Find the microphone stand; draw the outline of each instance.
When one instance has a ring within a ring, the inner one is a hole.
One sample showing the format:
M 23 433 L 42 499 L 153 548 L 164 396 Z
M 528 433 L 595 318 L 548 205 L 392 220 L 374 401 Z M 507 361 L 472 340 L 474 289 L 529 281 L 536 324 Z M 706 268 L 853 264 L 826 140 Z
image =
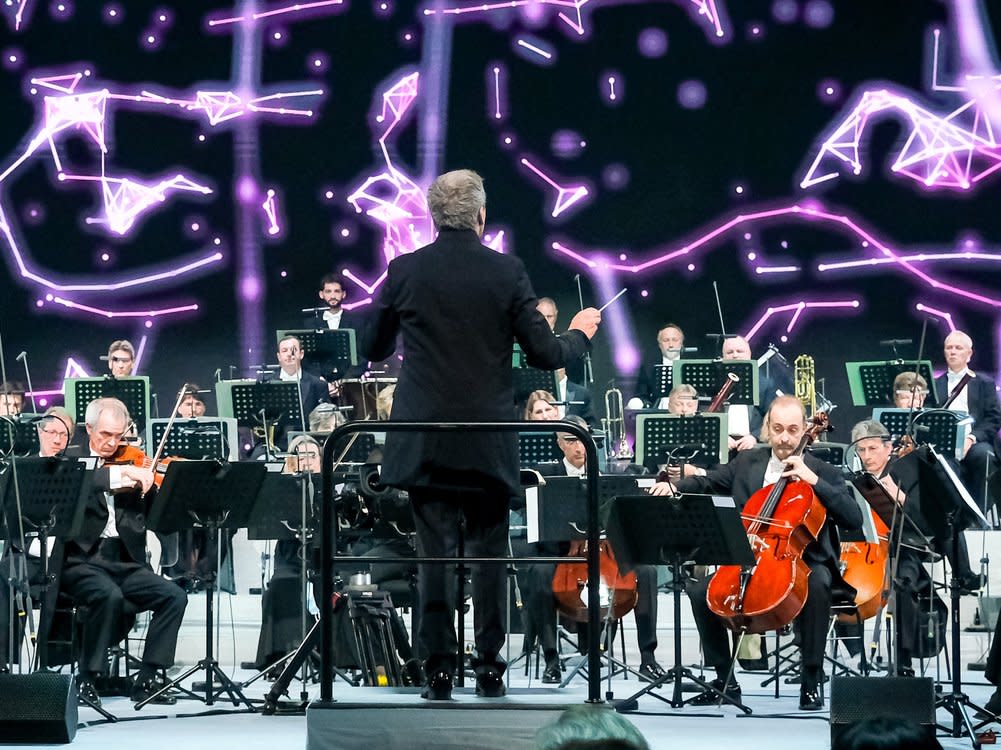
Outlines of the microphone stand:
M 27 355 L 26 351 L 22 351 L 16 358 L 16 360 L 20 360 L 23 364 L 29 393 L 32 405 L 32 412 L 37 413 L 37 406 L 34 391 L 31 380 L 27 359 Z

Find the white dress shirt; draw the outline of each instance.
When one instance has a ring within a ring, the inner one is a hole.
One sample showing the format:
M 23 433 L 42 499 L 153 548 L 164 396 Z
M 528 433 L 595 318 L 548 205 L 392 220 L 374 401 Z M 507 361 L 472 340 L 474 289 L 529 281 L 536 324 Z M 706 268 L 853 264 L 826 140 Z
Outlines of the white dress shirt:
M 949 410 L 959 412 L 969 413 L 968 385 L 966 385 L 949 407 Z M 949 393 L 945 394 L 946 398 L 951 393 L 968 370 L 965 369 L 958 372 L 948 371 L 947 376 L 948 389 Z
M 586 473 L 585 467 L 583 466 L 579 468 L 575 466 L 564 457 L 563 462 L 568 477 L 583 477 Z
M 340 322 L 343 314 L 343 310 L 338 310 L 336 313 L 328 310 L 323 313 L 323 319 L 327 325 L 328 329 L 336 329 L 340 328 Z

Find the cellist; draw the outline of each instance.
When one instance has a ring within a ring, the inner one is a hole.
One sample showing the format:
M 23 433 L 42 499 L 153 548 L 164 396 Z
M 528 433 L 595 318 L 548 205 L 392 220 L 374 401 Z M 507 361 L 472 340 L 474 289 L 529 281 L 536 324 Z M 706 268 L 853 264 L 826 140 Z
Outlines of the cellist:
M 755 492 L 786 477 L 808 483 L 827 512 L 827 519 L 816 540 L 806 548 L 803 557 L 811 572 L 805 605 L 795 621 L 801 649 L 802 675 L 799 705 L 801 710 L 815 711 L 824 708 L 819 690 L 830 612 L 832 584 L 841 580 L 838 571 L 839 547 L 836 525 L 849 529 L 861 529 L 862 516 L 839 471 L 834 467 L 808 454 L 800 456 L 794 454 L 807 428 L 803 404 L 793 396 L 781 396 L 772 401 L 762 429 L 768 445 L 740 452 L 733 461 L 710 469 L 705 477 L 691 477 L 678 481 L 676 489 L 681 492 L 731 495 L 740 509 Z M 706 594 L 708 583 L 708 579 L 694 583 L 688 590 L 694 616 L 701 638 L 705 662 L 717 672 L 713 687 L 737 701 L 740 697 L 740 686 L 735 680 L 726 681 L 730 668 L 731 653 L 726 624 L 709 609 Z M 705 705 L 718 702 L 718 693 L 707 691 L 692 699 L 693 703 Z M 670 494 L 674 488 L 662 481 L 651 488 L 652 494 Z

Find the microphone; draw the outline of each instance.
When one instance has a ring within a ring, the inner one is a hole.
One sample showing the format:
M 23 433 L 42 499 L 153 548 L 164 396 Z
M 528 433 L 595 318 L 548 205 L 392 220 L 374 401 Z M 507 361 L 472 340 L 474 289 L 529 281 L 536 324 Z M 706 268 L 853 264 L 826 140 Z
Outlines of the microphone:
M 913 339 L 888 339 L 886 340 L 882 340 L 878 343 L 883 346 L 894 347 L 898 346 L 909 345 L 913 343 Z
M 216 380 L 216 382 L 220 382 L 222 380 L 221 373 L 221 368 L 217 368 L 214 372 L 214 376 Z
M 672 350 L 682 353 L 698 353 L 698 347 L 690 346 L 688 347 L 683 347 Z
M 38 412 L 34 391 L 31 380 L 26 351 L 22 351 L 17 355 L 16 360 L 23 363 L 25 375 L 32 405 L 32 412 Z
M 17 361 L 24 361 L 26 358 L 26 351 L 22 351 L 17 355 L 15 359 Z

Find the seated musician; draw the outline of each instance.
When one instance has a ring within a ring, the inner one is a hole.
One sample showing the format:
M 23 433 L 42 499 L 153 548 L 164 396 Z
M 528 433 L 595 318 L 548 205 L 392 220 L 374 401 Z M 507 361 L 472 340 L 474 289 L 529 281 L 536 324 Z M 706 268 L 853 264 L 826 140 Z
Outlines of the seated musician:
M 686 460 L 691 456 L 672 456 L 669 451 L 663 450 L 647 457 L 645 469 L 655 473 L 665 466 L 670 479 L 677 479 L 682 476 L 703 475 L 710 464 L 703 465 L 702 460 L 694 459 L 698 463 L 690 463 Z M 667 410 L 669 414 L 679 416 L 692 416 L 697 413 L 698 405 L 698 397 L 696 389 L 689 384 L 681 383 L 674 386 L 669 394 L 667 401 Z
M 899 516 L 895 522 L 896 529 L 891 540 L 891 555 L 897 550 L 894 587 L 896 593 L 894 622 L 896 627 L 897 671 L 899 676 L 913 676 L 912 655 L 918 635 L 918 599 L 920 591 L 929 589 L 931 580 L 923 565 L 928 553 L 918 546 L 915 535 L 929 536 L 930 532 L 921 511 L 917 465 L 912 459 L 891 460 L 894 450 L 890 434 L 884 426 L 875 420 L 864 420 L 852 427 L 851 438 L 863 469 L 877 479 L 889 496 L 897 502 L 908 520 Z M 899 533 L 903 535 L 900 544 L 895 544 Z
M 23 410 L 25 394 L 25 389 L 22 383 L 6 381 L 0 384 L 0 416 L 18 416 Z
M 131 377 L 134 373 L 135 357 L 135 349 L 131 342 L 127 340 L 116 340 L 110 344 L 106 358 L 108 363 L 109 370 L 113 378 L 126 377 Z
M 758 406 L 745 404 L 732 404 L 727 407 L 728 422 L 728 447 L 731 452 L 731 457 L 737 452 L 752 449 L 758 445 L 757 436 L 760 432 L 763 417 L 775 395 L 775 389 L 762 372 L 759 377 L 759 402 Z M 724 338 L 721 354 L 723 360 L 752 360 L 750 345 L 746 339 L 740 335 Z
M 320 378 L 303 369 L 302 362 L 304 355 L 301 343 L 295 335 L 287 335 L 279 341 L 277 356 L 280 366 L 279 379 L 284 382 L 291 381 L 298 384 L 300 406 L 304 419 L 319 403 L 330 403 L 330 394 L 327 383 Z M 301 430 L 302 422 L 293 423 L 284 417 L 276 426 L 276 444 L 282 447 L 286 445 L 288 431 Z
M 636 388 L 634 396 L 626 406 L 631 409 L 644 408 L 665 408 L 666 399 L 655 399 L 657 384 L 655 367 L 659 365 L 672 366 L 674 361 L 680 358 L 684 347 L 684 334 L 679 325 L 672 323 L 668 323 L 658 328 L 657 339 L 658 351 L 651 357 L 644 360 L 637 375 Z
M 173 665 L 178 632 L 187 603 L 187 597 L 177 586 L 154 573 L 146 562 L 144 515 L 146 511 L 145 495 L 154 483 L 151 469 L 129 464 L 117 465 L 110 463 L 118 452 L 131 420 L 126 406 L 116 398 L 99 398 L 91 402 L 86 409 L 87 448 L 81 454 L 98 457 L 98 467 L 94 472 L 92 492 L 87 502 L 82 531 L 76 538 L 66 541 L 60 587 L 78 604 L 89 608 L 81 646 L 78 688 L 81 695 L 99 704 L 93 680 L 108 664 L 107 648 L 127 600 L 139 610 L 152 612 L 140 669 L 131 694 L 132 701 L 142 701 L 158 690 L 157 670 Z M 173 697 L 162 697 L 163 702 L 174 702 Z
M 980 574 L 973 572 L 970 563 L 967 543 L 964 535 L 960 535 L 955 555 L 952 551 L 952 538 L 934 538 L 933 543 L 934 550 L 947 557 L 959 580 L 961 593 L 970 594 L 980 589 L 984 582 Z M 913 371 L 903 371 L 895 377 L 893 385 L 894 407 L 919 411 L 923 408 L 928 391 L 927 382 L 923 376 Z M 952 463 L 958 474 L 962 472 L 954 465 L 952 456 L 947 456 L 946 460 Z
M 5 550 L 0 565 L 0 673 L 8 671 L 8 662 L 19 663 L 20 647 L 23 637 L 25 615 L 17 617 L 12 659 L 7 658 L 10 641 L 9 616 L 10 612 L 10 594 L 9 579 L 27 581 L 30 587 L 30 597 L 33 603 L 39 602 L 43 577 L 40 542 L 36 538 L 28 544 L 26 540 L 14 542 L 14 546 L 19 550 L 26 548 L 24 577 L 17 576 L 16 568 L 12 569 L 12 560 L 9 548 Z M 40 457 L 54 457 L 64 452 L 73 433 L 75 425 L 72 415 L 63 407 L 55 406 L 48 409 L 37 423 Z M 54 541 L 50 538 L 48 543 L 50 552 Z M 26 612 L 25 608 L 14 612 Z
M 841 581 L 838 571 L 839 547 L 836 524 L 848 529 L 861 529 L 862 516 L 839 471 L 834 467 L 810 455 L 793 455 L 807 428 L 803 404 L 796 397 L 785 396 L 774 399 L 766 416 L 764 428 L 769 445 L 739 453 L 733 461 L 711 468 L 706 477 L 691 477 L 677 481 L 676 489 L 681 492 L 731 495 L 740 509 L 756 491 L 786 477 L 808 483 L 827 510 L 827 519 L 816 540 L 806 548 L 803 557 L 811 570 L 807 601 L 795 622 L 800 641 L 802 676 L 799 706 L 801 710 L 820 710 L 824 706 L 819 692 L 832 595 L 832 584 Z M 712 686 L 738 700 L 741 688 L 735 680 L 726 681 L 730 668 L 730 651 L 726 625 L 708 606 L 706 590 L 709 578 L 691 585 L 688 591 L 701 640 L 706 663 L 717 671 Z M 716 693 L 707 691 L 692 700 L 697 704 L 713 704 L 719 699 Z M 654 494 L 670 494 L 674 488 L 668 483 L 659 482 L 650 490 Z
M 592 397 L 589 389 L 585 386 L 569 380 L 566 369 L 562 368 L 555 371 L 557 382 L 557 408 L 560 419 L 567 415 L 573 415 L 581 417 L 586 423 L 590 429 L 596 429 L 599 424 L 592 405 Z
M 178 417 L 191 419 L 205 416 L 206 412 L 206 406 L 202 396 L 202 392 L 198 385 L 194 383 L 185 383 L 182 387 L 184 391 L 184 395 L 178 407 L 177 412 Z
M 552 591 L 555 564 L 539 564 L 532 566 L 529 576 L 531 580 L 526 598 L 526 606 L 532 611 L 547 664 L 543 679 L 547 683 L 559 683 L 561 674 L 556 639 L 556 606 Z M 657 572 L 655 566 L 643 565 L 636 567 L 638 601 L 634 611 L 641 660 L 639 671 L 643 677 L 652 681 L 664 676 L 665 672 L 656 660 L 655 653 L 657 646 Z M 544 476 L 583 476 L 586 472 L 585 466 L 586 456 L 583 444 L 576 436 L 566 433 L 557 433 L 557 443 L 564 457 L 557 463 L 538 464 L 537 469 Z M 565 543 L 551 546 L 559 549 L 543 550 L 544 542 L 536 550 L 541 554 L 566 554 L 569 546 Z M 578 633 L 581 644 L 586 644 L 586 624 L 579 624 Z M 569 416 L 567 420 L 584 427 L 586 423 L 579 417 Z
M 987 483 L 990 476 L 998 467 L 998 458 L 1001 454 L 1001 442 L 998 434 L 1001 427 L 1001 409 L 993 377 L 983 372 L 974 372 L 968 368 L 974 351 L 971 337 L 962 331 L 954 330 L 945 338 L 944 353 L 948 371 L 936 379 L 936 388 L 943 399 L 955 392 L 967 372 L 974 376 L 962 388 L 949 406 L 950 410 L 968 414 L 974 421 L 972 432 L 966 437 L 961 464 L 961 477 L 973 498 L 986 513 L 988 505 Z

